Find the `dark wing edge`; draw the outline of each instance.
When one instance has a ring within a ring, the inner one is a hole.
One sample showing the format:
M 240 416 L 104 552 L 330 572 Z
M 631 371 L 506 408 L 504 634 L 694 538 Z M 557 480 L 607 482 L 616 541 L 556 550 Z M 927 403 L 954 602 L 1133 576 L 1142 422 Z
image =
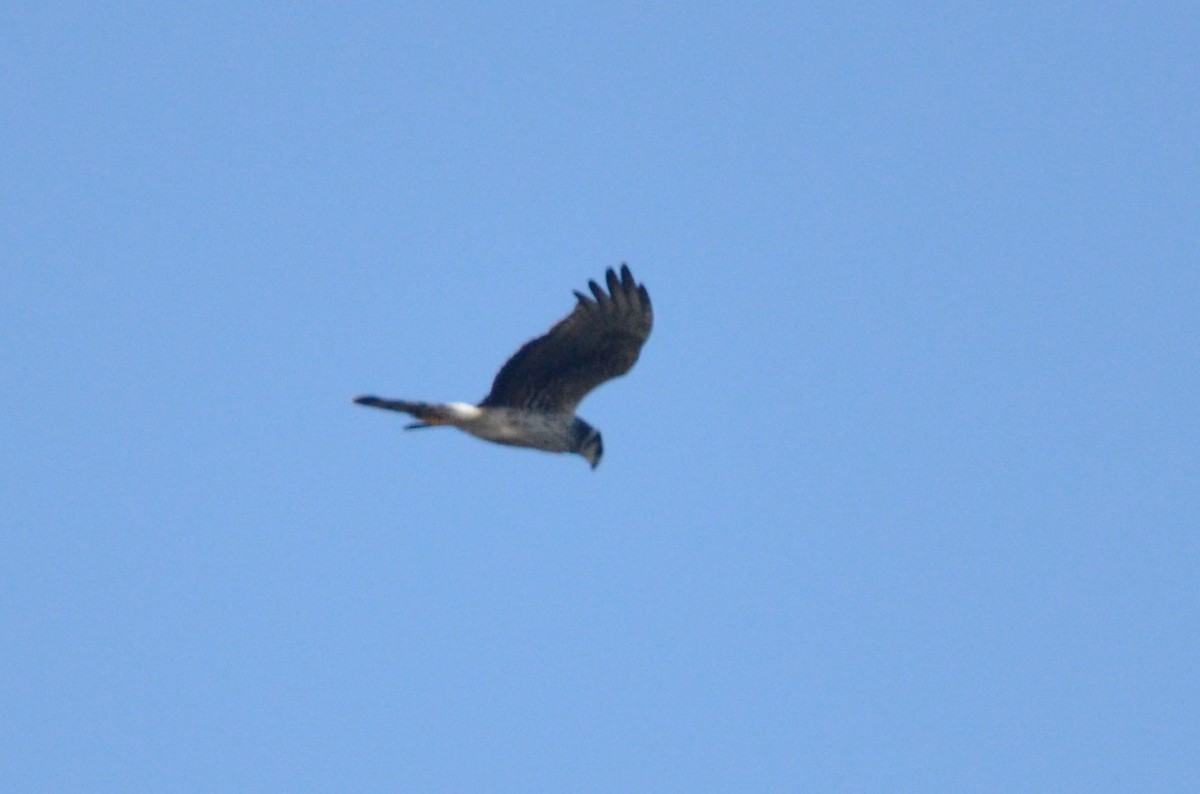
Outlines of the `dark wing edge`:
M 610 267 L 605 274 L 607 291 L 594 281 L 588 283 L 592 297 L 576 290 L 577 303 L 572 312 L 556 324 L 544 335 L 527 342 L 508 360 L 495 377 L 491 390 L 480 405 L 491 407 L 505 406 L 550 412 L 571 412 L 590 391 L 605 382 L 628 372 L 636 361 L 653 325 L 653 311 L 646 286 L 637 283 L 627 265 L 622 263 L 619 274 Z

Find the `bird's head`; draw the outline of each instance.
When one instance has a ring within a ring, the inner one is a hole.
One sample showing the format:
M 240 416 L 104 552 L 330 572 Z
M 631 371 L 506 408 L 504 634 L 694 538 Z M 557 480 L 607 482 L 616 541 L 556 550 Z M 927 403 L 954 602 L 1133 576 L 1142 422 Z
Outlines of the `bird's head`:
M 573 429 L 576 442 L 576 452 L 588 461 L 593 470 L 600 464 L 603 453 L 603 444 L 600 432 L 580 419 L 576 418 Z

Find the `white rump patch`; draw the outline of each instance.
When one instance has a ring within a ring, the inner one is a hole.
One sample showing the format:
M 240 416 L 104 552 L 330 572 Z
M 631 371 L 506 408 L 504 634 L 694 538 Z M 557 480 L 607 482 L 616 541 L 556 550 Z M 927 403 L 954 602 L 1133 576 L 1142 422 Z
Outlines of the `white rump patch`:
M 457 420 L 466 421 L 470 421 L 478 419 L 483 413 L 481 409 L 476 406 L 470 404 L 458 402 L 446 403 L 446 407 Z

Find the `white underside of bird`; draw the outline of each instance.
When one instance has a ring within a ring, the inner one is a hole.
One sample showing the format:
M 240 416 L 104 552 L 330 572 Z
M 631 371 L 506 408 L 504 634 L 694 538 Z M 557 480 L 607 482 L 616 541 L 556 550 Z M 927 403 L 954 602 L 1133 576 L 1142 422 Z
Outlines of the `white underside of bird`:
M 449 416 L 445 421 L 425 422 L 432 425 L 445 424 L 453 426 L 479 438 L 498 443 L 532 448 L 553 452 L 563 452 L 574 451 L 572 427 L 576 417 L 568 413 L 541 413 L 512 408 L 491 408 L 486 410 L 468 403 L 455 402 L 443 405 Z

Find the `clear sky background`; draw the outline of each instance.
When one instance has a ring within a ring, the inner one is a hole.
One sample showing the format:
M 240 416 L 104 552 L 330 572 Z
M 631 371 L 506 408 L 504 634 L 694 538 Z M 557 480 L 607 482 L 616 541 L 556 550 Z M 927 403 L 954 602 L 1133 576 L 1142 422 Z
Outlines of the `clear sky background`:
M 1200 791 L 1200 13 L 1194 3 L 439 4 L 8 3 L 0 13 L 0 364 L 0 789 L 7 791 L 1055 791 Z M 635 370 L 586 399 L 580 413 L 604 432 L 607 457 L 595 473 L 580 458 L 501 448 L 446 429 L 404 434 L 402 417 L 351 405 L 357 393 L 435 400 L 479 400 L 505 357 L 572 308 L 571 292 L 624 260 L 651 289 L 658 323 Z

